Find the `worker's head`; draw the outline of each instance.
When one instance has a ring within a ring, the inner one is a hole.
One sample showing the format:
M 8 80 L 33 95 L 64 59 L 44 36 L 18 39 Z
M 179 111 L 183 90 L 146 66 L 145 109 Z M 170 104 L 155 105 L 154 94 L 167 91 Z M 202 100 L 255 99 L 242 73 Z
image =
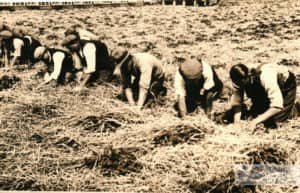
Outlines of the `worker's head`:
M 72 51 L 78 51 L 80 47 L 79 40 L 80 39 L 78 35 L 74 34 L 70 34 L 68 35 L 62 40 L 61 45 L 61 46 L 69 48 Z
M 78 31 L 77 33 L 76 26 L 74 25 L 70 26 L 72 27 L 67 28 L 65 32 L 64 31 L 65 36 L 72 35 L 76 35 L 77 36 L 78 35 L 79 37 Z
M 17 37 L 21 37 L 25 36 L 26 32 L 26 29 L 23 27 L 17 26 L 19 27 L 15 27 L 13 30 L 13 34 Z
M 43 46 L 40 46 L 36 48 L 34 52 L 34 57 L 35 61 L 45 61 L 49 60 L 49 55 L 47 53 L 47 48 Z
M 179 71 L 184 78 L 187 79 L 193 80 L 194 79 L 200 79 L 202 77 L 202 73 L 203 69 L 202 62 L 197 60 L 198 59 L 188 59 L 179 65 Z
M 116 49 L 112 51 L 111 56 L 115 63 L 116 64 L 114 70 L 113 75 L 118 76 L 120 76 L 121 72 L 121 68 L 124 63 L 126 59 L 129 55 L 128 51 L 122 48 L 116 48 Z
M 4 30 L 0 32 L 0 38 L 4 40 L 4 39 L 8 39 L 12 37 L 13 35 L 11 31 L 8 30 Z
M 249 83 L 250 80 L 249 71 L 248 67 L 246 65 L 239 63 L 241 64 L 237 64 L 231 67 L 230 72 L 230 77 L 233 83 L 241 87 L 242 87 Z

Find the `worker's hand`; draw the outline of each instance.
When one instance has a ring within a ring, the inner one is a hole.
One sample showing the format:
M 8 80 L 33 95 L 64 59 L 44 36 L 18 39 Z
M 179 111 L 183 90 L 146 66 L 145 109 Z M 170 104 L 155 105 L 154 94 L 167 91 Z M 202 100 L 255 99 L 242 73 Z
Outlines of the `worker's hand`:
M 84 89 L 83 88 L 82 86 L 78 86 L 74 88 L 74 91 L 76 92 L 80 92 Z
M 261 130 L 265 132 L 269 131 L 264 127 L 263 123 L 260 123 L 256 121 L 258 120 L 254 119 L 249 123 L 248 129 L 249 128 L 251 132 L 252 130 L 252 134 L 254 134 L 258 131 Z
M 82 81 L 84 73 L 81 71 L 80 71 L 76 73 L 76 81 L 79 83 Z
M 48 72 L 46 74 L 45 72 L 44 78 L 44 82 L 49 82 L 51 80 L 50 75 Z
M 141 108 L 140 107 L 135 105 L 131 105 L 130 108 L 132 111 L 136 112 L 140 112 L 141 110 Z
M 243 130 L 247 129 L 247 128 L 249 124 L 247 121 L 239 120 L 241 121 L 235 122 L 229 125 L 230 128 L 233 128 L 237 130 Z
M 205 93 L 205 89 L 202 88 L 200 91 L 200 95 L 203 96 Z

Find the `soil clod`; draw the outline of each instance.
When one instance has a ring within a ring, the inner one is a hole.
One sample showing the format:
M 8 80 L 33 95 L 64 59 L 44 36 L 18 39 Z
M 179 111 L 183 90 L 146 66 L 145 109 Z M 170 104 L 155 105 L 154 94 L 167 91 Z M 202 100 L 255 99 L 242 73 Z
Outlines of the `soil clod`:
M 179 126 L 172 127 L 159 131 L 152 141 L 155 145 L 174 145 L 174 146 L 181 143 L 186 143 L 184 142 L 190 143 L 199 141 L 204 138 L 204 131 L 200 128 L 196 126 L 188 125 L 177 125 Z
M 229 173 L 224 176 L 216 178 L 203 182 L 192 180 L 188 182 L 189 188 L 193 191 L 191 192 L 200 193 L 208 193 L 206 192 L 213 193 L 255 193 L 255 186 L 244 186 L 236 185 L 233 171 L 230 171 Z
M 100 167 L 102 172 L 104 176 L 123 175 L 130 174 L 128 173 L 135 172 L 139 172 L 143 167 L 143 165 L 138 161 L 136 157 L 133 153 L 132 149 L 128 148 L 119 148 L 113 149 L 112 147 L 108 147 L 103 150 L 103 152 L 99 154 L 95 152 L 92 152 L 91 156 L 86 157 L 84 161 L 86 166 L 90 168 L 99 167 Z
M 299 66 L 299 62 L 295 60 L 289 59 L 283 59 L 279 62 L 278 63 L 279 65 L 292 66 Z
M 287 164 L 288 160 L 288 154 L 284 151 L 280 149 L 271 147 L 257 147 L 256 149 L 251 151 L 246 154 L 249 158 L 249 162 L 252 164 Z
M 85 130 L 93 131 L 110 132 L 115 132 L 117 129 L 118 128 L 122 126 L 122 123 L 116 119 L 112 118 L 114 117 L 106 116 L 88 116 L 86 117 L 74 124 L 74 126 L 79 126 L 83 128 Z
M 18 78 L 20 77 L 14 76 L 3 75 L 0 79 L 0 91 L 7 89 L 14 87 L 12 86 L 14 85 L 22 79 Z
M 63 137 L 60 139 L 56 142 L 55 141 L 55 145 L 59 148 L 65 148 L 69 149 L 72 148 L 74 150 L 78 150 L 80 146 L 80 144 L 76 141 L 75 140 L 70 138 L 71 137 Z

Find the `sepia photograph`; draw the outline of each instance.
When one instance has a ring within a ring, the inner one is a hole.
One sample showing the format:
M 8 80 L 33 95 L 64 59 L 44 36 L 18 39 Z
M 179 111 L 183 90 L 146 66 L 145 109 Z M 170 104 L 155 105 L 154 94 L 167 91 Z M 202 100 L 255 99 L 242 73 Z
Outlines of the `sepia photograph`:
M 0 192 L 53 192 L 154 193 L 300 193 L 300 0 L 53 0 L 0 0 Z

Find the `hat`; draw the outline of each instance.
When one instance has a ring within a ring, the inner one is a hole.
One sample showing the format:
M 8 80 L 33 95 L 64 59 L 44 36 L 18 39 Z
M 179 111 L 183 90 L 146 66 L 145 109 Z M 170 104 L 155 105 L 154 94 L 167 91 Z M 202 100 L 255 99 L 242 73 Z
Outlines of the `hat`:
M 199 78 L 202 74 L 203 67 L 201 62 L 200 62 L 196 59 L 187 59 L 187 60 L 179 65 L 179 69 L 182 74 L 188 79 L 194 79 Z
M 47 48 L 43 46 L 40 46 L 36 48 L 34 52 L 34 59 L 36 60 L 41 59 L 45 52 L 46 52 Z
M 3 38 L 9 38 L 13 36 L 12 32 L 7 30 L 4 30 L 0 32 L 0 36 Z
M 69 44 L 67 48 L 72 52 L 73 51 L 78 51 L 80 48 L 80 43 L 78 42 L 74 42 L 76 43 Z
M 79 40 L 79 36 L 74 34 L 69 34 L 71 35 L 68 35 L 65 37 L 61 43 L 62 46 L 67 46 L 72 44 Z
M 124 58 L 125 57 L 127 56 L 128 52 L 128 51 L 122 48 L 116 48 L 116 49 L 112 51 L 111 56 L 116 62 L 116 63 L 120 63 Z
M 64 31 L 65 36 L 72 35 L 76 35 L 79 33 L 76 31 L 76 27 L 74 26 L 69 27 L 68 29 L 66 29 L 65 33 Z
M 18 27 L 13 29 L 13 34 L 18 37 L 23 37 L 24 36 L 26 32 L 25 28 L 21 27 Z

